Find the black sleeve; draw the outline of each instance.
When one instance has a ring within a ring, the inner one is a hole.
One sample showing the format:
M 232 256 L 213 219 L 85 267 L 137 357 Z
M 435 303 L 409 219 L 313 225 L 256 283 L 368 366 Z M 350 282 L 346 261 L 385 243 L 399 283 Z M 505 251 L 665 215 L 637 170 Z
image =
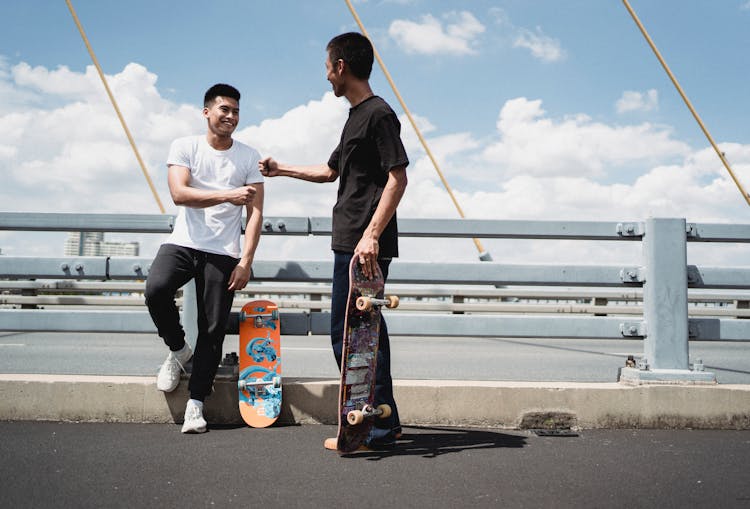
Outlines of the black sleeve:
M 341 150 L 341 143 L 340 142 L 329 158 L 328 163 L 327 162 L 328 167 L 336 171 L 336 172 L 340 172 L 339 164 L 340 160 Z
M 395 167 L 402 166 L 407 166 L 409 162 L 406 152 L 400 137 L 400 123 L 396 115 L 392 113 L 379 118 L 373 126 L 374 137 L 378 153 L 380 157 L 382 170 L 387 173 Z

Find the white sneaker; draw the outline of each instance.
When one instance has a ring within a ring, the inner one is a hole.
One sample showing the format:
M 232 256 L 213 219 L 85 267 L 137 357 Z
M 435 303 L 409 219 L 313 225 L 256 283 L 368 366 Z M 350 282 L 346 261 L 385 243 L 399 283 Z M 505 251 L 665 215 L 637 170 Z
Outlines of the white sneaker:
M 184 347 L 179 351 L 175 352 L 170 351 L 166 359 L 162 365 L 157 376 L 157 389 L 166 392 L 172 392 L 179 384 L 181 372 L 184 372 L 184 365 L 189 361 L 192 356 L 192 351 L 187 342 Z
M 202 403 L 196 401 L 191 399 L 187 403 L 185 412 L 184 421 L 182 428 L 182 433 L 202 433 L 206 432 L 207 424 L 203 416 L 202 411 L 203 407 Z

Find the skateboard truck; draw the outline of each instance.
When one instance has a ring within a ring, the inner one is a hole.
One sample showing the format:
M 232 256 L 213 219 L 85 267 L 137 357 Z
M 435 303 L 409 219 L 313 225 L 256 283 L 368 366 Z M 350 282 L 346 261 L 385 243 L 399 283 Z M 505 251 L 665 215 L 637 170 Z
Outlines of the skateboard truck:
M 366 403 L 361 410 L 352 410 L 347 415 L 347 422 L 352 426 L 360 424 L 367 418 L 377 417 L 381 419 L 388 418 L 391 414 L 391 407 L 386 404 L 382 404 L 375 407 Z
M 264 380 L 252 382 L 245 380 L 238 380 L 238 389 L 243 390 L 247 390 L 252 387 L 263 387 L 272 386 L 273 388 L 277 388 L 281 387 L 281 377 L 274 377 L 270 380 Z
M 270 313 L 266 314 L 249 315 L 243 311 L 239 311 L 239 321 L 242 322 L 246 321 L 251 315 L 255 322 L 255 326 L 259 328 L 263 326 L 264 319 L 276 320 L 279 319 L 279 313 L 278 309 L 273 309 Z
M 373 297 L 361 296 L 356 299 L 356 306 L 359 311 L 368 311 L 375 306 L 385 306 L 388 308 L 396 308 L 399 304 L 399 298 L 396 296 L 387 296 L 383 299 L 375 298 Z

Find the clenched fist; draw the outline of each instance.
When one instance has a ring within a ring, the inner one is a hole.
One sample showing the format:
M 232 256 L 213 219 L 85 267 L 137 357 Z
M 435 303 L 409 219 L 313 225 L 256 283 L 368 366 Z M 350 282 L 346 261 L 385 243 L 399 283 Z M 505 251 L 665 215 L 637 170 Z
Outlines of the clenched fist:
M 235 205 L 241 206 L 249 204 L 253 202 L 256 193 L 256 189 L 252 186 L 243 186 L 241 187 L 235 188 L 227 192 L 227 201 Z
M 278 176 L 279 172 L 278 164 L 272 157 L 268 157 L 259 161 L 259 170 L 262 175 L 266 177 L 271 177 Z

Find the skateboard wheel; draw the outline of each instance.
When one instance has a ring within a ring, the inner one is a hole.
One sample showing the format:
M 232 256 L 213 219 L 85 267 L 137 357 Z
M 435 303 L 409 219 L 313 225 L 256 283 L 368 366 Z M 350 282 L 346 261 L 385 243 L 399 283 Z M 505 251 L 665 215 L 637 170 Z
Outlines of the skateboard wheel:
M 372 307 L 372 300 L 368 297 L 364 297 L 362 296 L 357 298 L 356 302 L 356 306 L 358 310 L 363 311 L 369 311 Z
M 390 417 L 392 413 L 391 407 L 386 404 L 382 404 L 377 407 L 377 409 L 380 413 L 379 418 L 384 419 Z
M 274 377 L 272 381 L 273 381 L 273 388 L 280 388 L 281 386 L 281 377 Z
M 389 308 L 394 308 L 398 307 L 399 303 L 399 297 L 397 296 L 387 296 L 386 299 L 388 302 L 385 306 Z
M 278 309 L 274 309 L 271 313 L 271 319 L 274 320 L 278 320 L 279 318 L 279 313 Z
M 347 422 L 352 426 L 360 424 L 364 421 L 364 413 L 360 410 L 352 410 L 347 415 Z
M 240 311 L 239 314 L 239 322 L 243 322 L 246 320 L 247 316 L 245 312 L 244 311 Z

